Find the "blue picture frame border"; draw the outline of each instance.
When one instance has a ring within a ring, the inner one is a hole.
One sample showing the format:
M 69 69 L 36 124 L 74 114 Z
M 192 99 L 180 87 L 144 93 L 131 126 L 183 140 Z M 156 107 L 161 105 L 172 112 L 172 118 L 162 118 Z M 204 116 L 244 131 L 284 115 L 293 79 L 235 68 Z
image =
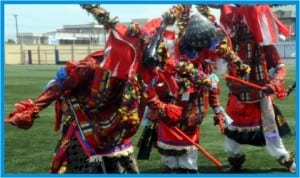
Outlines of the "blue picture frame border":
M 260 1 L 256 0 L 248 1 L 244 0 L 234 1 L 226 0 L 218 1 L 214 1 L 208 0 L 204 2 L 203 1 L 189 0 L 171 0 L 167 1 L 159 0 L 145 0 L 141 1 L 133 0 L 128 1 L 126 0 L 100 0 L 102 1 L 83 0 L 77 1 L 73 0 L 48 0 L 44 1 L 40 0 L 0 0 L 0 28 L 1 26 L 0 41 L 1 46 L 0 53 L 1 60 L 0 69 L 0 94 L 1 98 L 0 105 L 1 116 L 2 120 L 0 124 L 1 142 L 0 153 L 1 159 L 0 165 L 1 171 L 1 177 L 124 177 L 122 176 L 131 177 L 182 177 L 182 174 L 129 174 L 125 175 L 115 174 L 86 174 L 82 175 L 78 174 L 67 174 L 63 175 L 51 174 L 6 174 L 4 171 L 5 166 L 4 159 L 4 154 L 5 150 L 4 143 L 4 123 L 3 121 L 5 117 L 4 113 L 5 93 L 4 82 L 5 84 L 5 50 L 4 11 L 4 6 L 7 4 L 79 4 L 83 3 L 106 4 L 185 4 L 193 4 L 197 3 L 206 4 L 222 3 L 235 4 L 281 4 L 294 4 L 296 7 L 296 28 L 296 81 L 297 84 L 299 81 L 299 73 L 297 69 L 299 68 L 299 54 L 300 50 L 299 39 L 300 34 L 299 31 L 300 24 L 299 21 L 300 13 L 299 9 L 300 1 L 288 0 L 284 1 L 280 0 L 266 1 Z M 295 147 L 296 156 L 297 172 L 294 174 L 226 174 L 191 174 L 185 174 L 184 177 L 279 177 L 299 177 L 299 134 L 296 133 L 296 148 Z M 296 108 L 296 132 L 299 130 L 299 112 Z M 299 107 L 299 87 L 296 87 L 296 107 Z

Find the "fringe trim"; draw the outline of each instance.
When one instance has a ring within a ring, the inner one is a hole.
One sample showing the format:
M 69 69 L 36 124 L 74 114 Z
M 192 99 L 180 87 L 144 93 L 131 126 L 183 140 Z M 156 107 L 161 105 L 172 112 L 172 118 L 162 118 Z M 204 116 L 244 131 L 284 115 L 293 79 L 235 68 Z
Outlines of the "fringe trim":
M 228 128 L 228 130 L 233 131 L 244 132 L 244 131 L 248 132 L 253 131 L 260 130 L 260 126 L 250 127 L 241 127 L 243 128 L 239 127 L 230 125 Z
M 179 150 L 184 150 L 189 151 L 196 150 L 198 149 L 194 146 L 193 145 L 189 146 L 179 146 L 179 145 L 177 146 L 166 144 L 162 142 L 158 141 L 157 144 L 158 147 L 162 149 L 169 150 L 176 150 L 181 151 Z
M 103 162 L 103 155 L 92 155 L 94 156 L 91 156 L 86 160 L 90 163 L 98 163 Z
M 95 163 L 103 162 L 103 158 L 104 156 L 109 157 L 125 156 L 130 156 L 128 155 L 133 154 L 133 148 L 132 146 L 124 150 L 117 152 L 110 153 L 104 154 L 99 154 L 90 156 L 87 160 L 89 163 L 93 163 L 97 162 Z
M 123 150 L 117 152 L 113 152 L 109 153 L 101 154 L 101 156 L 111 157 L 122 156 L 130 156 L 128 155 L 133 154 L 133 146 L 129 146 L 131 147 L 126 148 Z

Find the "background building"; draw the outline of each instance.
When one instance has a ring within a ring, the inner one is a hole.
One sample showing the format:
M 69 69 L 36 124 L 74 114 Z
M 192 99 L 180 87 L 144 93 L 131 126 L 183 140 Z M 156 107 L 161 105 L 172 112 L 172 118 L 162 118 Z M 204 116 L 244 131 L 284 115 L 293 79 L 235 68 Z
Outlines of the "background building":
M 106 33 L 103 26 L 94 22 L 88 24 L 66 25 L 62 28 L 52 32 L 47 32 L 42 34 L 30 33 L 19 33 L 17 39 L 18 44 L 34 44 L 57 45 L 68 45 L 72 44 L 87 45 L 104 45 L 106 42 Z M 273 11 L 282 22 L 289 27 L 292 33 L 291 39 L 295 39 L 296 23 L 296 5 L 276 5 L 272 7 Z M 146 23 L 148 19 L 142 18 L 131 19 L 132 21 L 142 25 Z M 126 25 L 130 22 L 125 22 Z
M 291 39 L 295 39 L 296 25 L 296 6 L 294 5 L 279 5 L 281 6 L 277 6 L 273 7 L 273 11 L 277 16 L 285 25 L 289 26 L 289 27 L 291 31 Z
M 17 43 L 7 43 L 5 46 L 5 64 L 57 64 L 69 60 L 80 60 L 92 51 L 98 50 L 103 48 L 106 42 L 107 35 L 103 26 L 96 23 L 91 23 L 87 24 L 65 25 L 60 29 L 51 32 L 41 33 L 18 33 Z M 296 9 L 295 5 L 279 5 L 272 8 L 274 12 L 283 23 L 289 26 L 292 32 L 292 37 L 284 41 L 280 41 L 276 46 L 281 56 L 289 61 L 295 61 L 290 59 L 295 59 L 296 55 L 295 37 L 296 25 L 296 14 L 295 16 Z M 148 20 L 147 19 L 136 18 L 131 20 L 143 26 Z M 125 23 L 123 24 L 128 24 L 129 22 Z
M 47 32 L 42 34 L 28 33 L 19 33 L 17 41 L 18 44 L 33 44 L 56 45 L 68 45 L 72 44 L 85 45 L 104 45 L 106 42 L 106 32 L 103 25 L 99 25 L 95 23 L 90 23 L 88 24 L 68 25 L 64 25 L 63 28 L 57 30 L 52 32 Z M 142 25 L 146 23 L 148 19 L 133 19 L 133 21 Z M 125 22 L 126 25 L 130 22 Z
M 22 43 L 25 44 L 39 44 L 60 45 L 64 45 L 77 44 L 84 45 L 105 44 L 106 34 L 104 29 L 102 25 L 100 25 L 93 23 L 89 23 L 91 24 L 69 25 L 64 25 L 62 29 L 57 29 L 57 30 L 53 32 L 49 32 L 41 34 L 27 33 L 19 33 L 17 41 L 18 44 Z

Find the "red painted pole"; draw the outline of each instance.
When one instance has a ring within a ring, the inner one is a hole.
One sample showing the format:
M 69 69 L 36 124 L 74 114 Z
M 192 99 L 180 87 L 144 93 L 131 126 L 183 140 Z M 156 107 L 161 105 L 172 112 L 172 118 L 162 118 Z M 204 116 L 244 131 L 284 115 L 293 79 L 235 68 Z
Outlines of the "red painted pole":
M 265 88 L 256 84 L 243 80 L 239 78 L 235 77 L 225 74 L 224 75 L 225 79 L 227 79 L 235 81 L 244 85 L 246 85 L 253 88 L 260 90 L 265 90 Z
M 221 169 L 222 167 L 222 163 L 218 160 L 212 155 L 208 152 L 202 147 L 198 144 L 196 143 L 192 140 L 182 131 L 177 127 L 170 127 L 170 128 L 175 130 L 176 132 L 177 133 L 191 143 L 205 156 L 213 163 L 219 168 Z M 158 121 L 162 124 L 166 124 L 163 121 L 160 120 Z

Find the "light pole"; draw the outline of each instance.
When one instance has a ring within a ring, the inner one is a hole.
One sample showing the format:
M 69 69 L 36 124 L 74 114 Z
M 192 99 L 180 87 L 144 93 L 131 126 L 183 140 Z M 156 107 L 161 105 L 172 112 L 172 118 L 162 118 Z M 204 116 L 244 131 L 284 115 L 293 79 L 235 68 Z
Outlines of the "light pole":
M 18 29 L 18 23 L 17 16 L 19 15 L 15 14 L 14 14 L 16 26 L 16 32 L 17 44 L 18 42 L 18 38 L 19 34 Z
M 22 36 L 20 48 L 20 58 L 21 64 L 25 64 L 25 60 L 24 62 L 25 59 L 23 55 L 23 36 Z M 14 14 L 16 25 L 16 30 L 17 44 L 20 44 L 18 39 L 19 35 L 18 24 L 18 18 L 17 20 L 18 15 L 16 14 Z

